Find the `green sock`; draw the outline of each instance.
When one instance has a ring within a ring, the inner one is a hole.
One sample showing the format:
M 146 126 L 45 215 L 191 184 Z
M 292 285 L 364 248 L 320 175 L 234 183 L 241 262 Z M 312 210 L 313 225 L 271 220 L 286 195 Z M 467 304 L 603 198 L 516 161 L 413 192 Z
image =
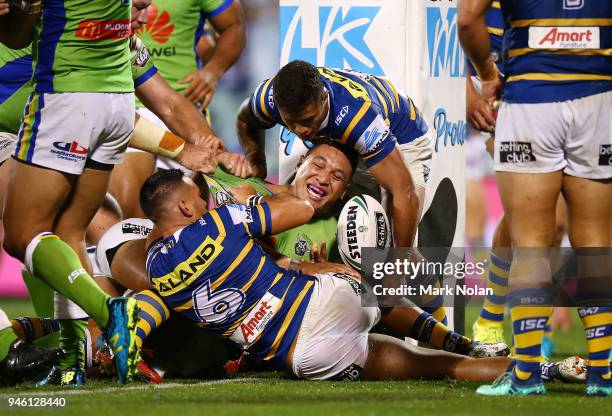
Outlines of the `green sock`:
M 19 338 L 17 336 L 11 327 L 8 327 L 0 330 L 0 363 L 7 356 L 10 345 Z
M 65 353 L 64 357 L 58 363 L 59 368 L 65 369 L 71 366 L 78 365 L 82 366 L 85 365 L 85 331 L 87 327 L 87 319 L 67 319 L 63 320 L 60 320 L 61 334 L 60 339 L 60 348 L 64 349 Z
M 50 233 L 37 236 L 28 246 L 28 251 L 32 250 L 30 259 L 26 254 L 26 263 L 33 274 L 40 278 L 50 286 L 63 295 L 76 303 L 103 328 L 107 325 L 109 314 L 106 301 L 111 297 L 104 293 L 82 266 L 78 256 L 71 247 L 56 236 Z
M 22 270 L 22 277 L 27 287 L 36 316 L 40 317 L 53 318 L 54 314 L 54 291 L 43 281 L 33 276 L 25 270 Z M 40 338 L 35 341 L 36 345 L 52 348 L 58 348 L 60 337 L 60 332 L 54 332 L 51 334 Z

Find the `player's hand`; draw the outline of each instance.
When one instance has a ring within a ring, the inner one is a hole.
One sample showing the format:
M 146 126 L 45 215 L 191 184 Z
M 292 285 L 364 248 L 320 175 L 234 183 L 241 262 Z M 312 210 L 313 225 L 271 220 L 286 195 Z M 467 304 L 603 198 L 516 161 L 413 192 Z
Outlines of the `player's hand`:
M 211 149 L 206 147 L 198 146 L 188 142 L 186 142 L 182 151 L 176 156 L 175 161 L 187 168 L 193 171 L 204 173 L 213 173 L 216 167 L 217 163 L 215 155 L 216 153 L 216 149 Z
M 131 27 L 133 31 L 140 29 L 144 25 L 148 22 L 148 16 L 147 9 L 150 4 L 151 6 L 151 0 L 132 0 L 132 6 Z
M 324 241 L 322 242 L 321 243 L 321 247 L 319 251 L 319 247 L 315 242 L 312 246 L 309 255 L 310 253 L 310 260 L 313 262 L 318 263 L 327 261 L 327 255 L 326 242 Z
M 217 160 L 220 165 L 224 167 L 227 171 L 240 178 L 245 178 L 253 176 L 254 172 L 253 168 L 243 155 L 226 151 L 224 151 L 217 154 Z
M 205 147 L 212 149 L 220 150 L 224 150 L 223 142 L 220 138 L 213 134 L 210 134 L 206 136 L 201 136 L 196 139 L 194 144 L 198 146 Z
M 495 119 L 492 107 L 484 99 L 473 87 L 467 87 L 467 106 L 466 110 L 468 123 L 478 130 L 494 133 Z
M 324 261 L 319 263 L 302 262 L 300 269 L 304 274 L 312 275 L 316 274 L 335 273 L 340 273 L 348 275 L 361 282 L 361 276 L 353 269 L 349 266 L 342 264 Z
M 486 103 L 493 109 L 495 102 L 500 100 L 503 89 L 503 79 L 497 67 L 491 57 L 488 62 L 487 69 L 485 72 L 479 73 L 482 87 L 482 96 Z
M 10 10 L 9 5 L 6 1 L 7 0 L 0 0 L 0 16 L 2 16 L 8 14 Z
M 178 81 L 178 83 L 183 84 L 188 83 L 189 85 L 183 94 L 186 97 L 195 104 L 201 103 L 202 108 L 207 108 L 215 92 L 217 83 L 221 75 L 213 72 L 204 67 L 187 75 L 187 76 Z
M 253 186 L 247 183 L 243 184 L 233 188 L 228 189 L 234 200 L 239 204 L 245 205 L 249 196 L 255 195 L 256 191 Z

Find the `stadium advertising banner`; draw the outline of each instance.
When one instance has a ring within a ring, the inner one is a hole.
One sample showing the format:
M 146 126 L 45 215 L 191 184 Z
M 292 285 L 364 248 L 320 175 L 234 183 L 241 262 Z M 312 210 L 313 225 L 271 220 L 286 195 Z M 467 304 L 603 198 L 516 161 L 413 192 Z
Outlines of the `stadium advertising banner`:
M 405 90 L 423 112 L 434 140 L 432 144 L 434 151 L 418 244 L 422 246 L 460 247 L 464 245 L 465 200 L 464 195 L 464 160 L 463 145 L 466 133 L 465 114 L 465 57 L 458 40 L 456 0 L 424 0 L 407 2 L 402 0 L 280 0 L 280 66 L 292 60 L 301 59 L 317 65 L 352 69 L 386 77 Z M 306 152 L 306 145 L 290 133 L 282 129 L 279 148 L 279 180 L 284 181 L 290 176 L 299 156 Z

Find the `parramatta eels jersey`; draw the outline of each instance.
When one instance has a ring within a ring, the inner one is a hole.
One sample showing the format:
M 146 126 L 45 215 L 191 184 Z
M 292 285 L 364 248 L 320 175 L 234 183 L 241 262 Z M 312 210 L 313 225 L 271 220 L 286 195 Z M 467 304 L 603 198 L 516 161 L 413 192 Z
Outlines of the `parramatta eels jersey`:
M 390 153 L 397 143 L 402 144 L 408 143 L 428 132 L 426 123 L 411 99 L 398 91 L 390 81 L 380 77 L 353 71 L 320 67 L 318 69 L 323 83 L 329 94 L 329 114 L 318 134 L 347 144 L 353 147 L 359 152 L 367 167 L 372 167 Z M 264 127 L 269 128 L 277 124 L 284 125 L 273 97 L 272 78 L 260 84 L 250 99 L 250 109 Z
M 17 51 L 0 44 L 0 132 L 5 132 L 17 134 L 28 98 L 32 91 L 32 71 L 33 63 L 31 46 Z M 138 87 L 155 74 L 157 70 L 150 56 L 149 50 L 139 38 L 132 36 L 130 40 L 131 64 L 131 70 L 134 87 Z
M 564 101 L 583 97 L 612 90 L 612 2 L 595 0 L 501 0 L 502 13 L 506 24 L 504 38 L 506 81 L 503 97 L 505 101 L 513 103 L 535 103 Z
M 501 10 L 501 6 L 499 1 L 493 1 L 490 8 L 485 16 L 486 27 L 489 34 L 490 46 L 492 57 L 497 66 L 500 73 L 504 74 L 503 57 L 503 41 L 504 25 L 503 16 Z M 468 61 L 471 75 L 477 75 L 476 71 L 469 60 Z
M 210 211 L 198 220 L 167 238 L 158 240 L 149 247 L 147 254 L 147 271 L 153 286 L 168 306 L 205 329 L 233 340 L 247 349 L 260 360 L 270 361 L 279 367 L 283 366 L 291 344 L 297 334 L 315 284 L 314 278 L 280 268 L 252 238 L 269 234 L 271 229 L 271 218 L 268 204 L 264 203 L 253 208 L 240 205 L 227 205 Z
M 129 44 L 130 26 L 131 0 L 44 0 L 42 4 L 42 12 L 33 43 L 34 73 L 35 91 L 41 93 L 68 92 L 92 92 L 115 93 L 132 92 L 134 88 L 130 72 Z
M 322 242 L 326 242 L 327 252 L 331 252 L 336 244 L 337 219 L 333 216 L 321 218 L 314 218 L 310 222 L 275 235 L 271 237 L 273 246 L 279 253 L 292 259 L 310 261 L 310 253 L 313 243 L 317 243 L 320 247 Z M 251 184 L 259 195 L 269 195 L 273 193 L 266 187 L 267 183 L 259 178 L 239 178 L 224 171 L 218 167 L 213 175 L 206 175 L 207 184 L 216 207 L 230 203 L 235 203 L 228 189 L 245 184 Z

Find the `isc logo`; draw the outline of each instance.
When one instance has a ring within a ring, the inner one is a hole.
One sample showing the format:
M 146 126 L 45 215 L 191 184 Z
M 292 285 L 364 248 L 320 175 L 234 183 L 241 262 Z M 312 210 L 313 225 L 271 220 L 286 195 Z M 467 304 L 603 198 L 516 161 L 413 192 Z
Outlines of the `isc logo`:
M 366 42 L 365 37 L 368 32 L 373 21 L 381 9 L 380 2 L 373 1 L 371 6 L 366 5 L 354 6 L 319 6 L 315 4 L 306 4 L 299 6 L 280 6 L 281 62 L 288 62 L 296 59 L 300 59 L 314 63 L 318 66 L 336 67 L 340 68 L 349 67 L 354 70 L 366 72 L 376 75 L 385 75 L 383 70 Z
M 435 77 L 445 76 L 454 77 L 465 77 L 465 60 L 464 53 L 459 43 L 457 32 L 457 9 L 452 7 L 446 8 L 446 16 L 443 15 L 443 10 L 439 7 L 427 7 L 427 36 L 430 76 Z

